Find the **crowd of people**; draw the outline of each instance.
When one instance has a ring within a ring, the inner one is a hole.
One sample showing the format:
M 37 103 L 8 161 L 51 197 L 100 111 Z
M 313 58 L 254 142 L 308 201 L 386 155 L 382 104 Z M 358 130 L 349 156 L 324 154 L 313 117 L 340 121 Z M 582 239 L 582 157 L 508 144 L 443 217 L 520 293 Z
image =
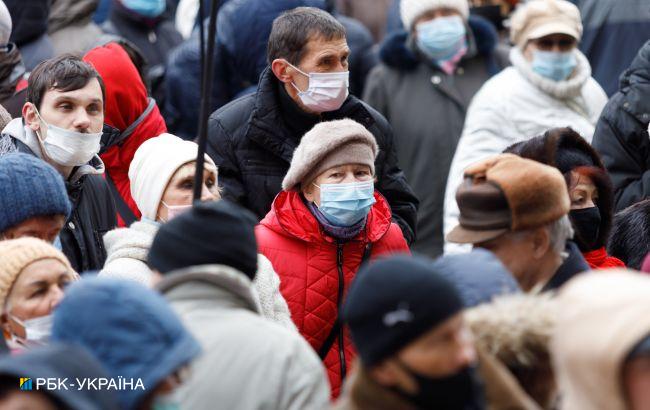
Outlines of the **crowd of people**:
M 201 37 L 211 1 L 195 0 L 0 0 L 0 408 L 96 410 L 246 409 L 643 410 L 650 405 L 650 219 L 650 6 L 634 0 L 219 0 L 214 56 L 203 52 Z M 197 145 L 202 59 L 215 61 L 206 146 Z

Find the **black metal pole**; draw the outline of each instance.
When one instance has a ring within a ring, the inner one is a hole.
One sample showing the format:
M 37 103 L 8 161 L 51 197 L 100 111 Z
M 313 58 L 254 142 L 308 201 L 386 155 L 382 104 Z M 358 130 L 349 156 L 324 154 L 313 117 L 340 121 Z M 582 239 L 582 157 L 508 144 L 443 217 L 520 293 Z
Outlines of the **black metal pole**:
M 204 160 L 207 142 L 207 127 L 208 117 L 210 113 L 211 105 L 213 71 L 216 27 L 216 21 L 218 6 L 218 0 L 211 0 L 210 16 L 207 41 L 207 49 L 204 60 L 204 65 L 202 69 L 202 80 L 201 101 L 198 132 L 198 153 L 196 163 L 196 170 L 194 182 L 194 201 L 200 201 L 203 183 Z

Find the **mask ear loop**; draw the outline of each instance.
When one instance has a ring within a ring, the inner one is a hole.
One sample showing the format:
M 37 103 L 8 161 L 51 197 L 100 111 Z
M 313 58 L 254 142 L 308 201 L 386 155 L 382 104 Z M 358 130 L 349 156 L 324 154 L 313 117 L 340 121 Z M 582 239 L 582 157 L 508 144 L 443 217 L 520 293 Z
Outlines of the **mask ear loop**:
M 296 84 L 292 81 L 290 84 L 295 88 L 298 93 L 304 93 L 308 92 L 310 87 L 311 87 L 311 76 L 308 74 L 304 72 L 292 64 L 285 60 L 289 66 L 296 70 L 297 71 L 301 74 L 307 77 L 309 81 L 308 88 L 307 90 L 303 91 L 298 88 Z

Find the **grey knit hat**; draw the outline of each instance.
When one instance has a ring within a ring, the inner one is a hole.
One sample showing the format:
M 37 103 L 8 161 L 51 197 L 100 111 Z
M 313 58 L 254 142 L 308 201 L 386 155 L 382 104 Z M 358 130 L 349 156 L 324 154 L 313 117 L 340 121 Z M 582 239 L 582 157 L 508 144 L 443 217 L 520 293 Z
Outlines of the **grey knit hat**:
M 283 190 L 288 191 L 299 188 L 301 183 L 311 181 L 324 171 L 337 166 L 349 164 L 360 164 L 369 166 L 374 176 L 375 170 L 374 162 L 377 156 L 379 149 L 374 137 L 364 126 L 350 119 L 339 120 L 319 123 L 303 136 L 300 143 L 294 152 L 290 167 L 282 183 Z

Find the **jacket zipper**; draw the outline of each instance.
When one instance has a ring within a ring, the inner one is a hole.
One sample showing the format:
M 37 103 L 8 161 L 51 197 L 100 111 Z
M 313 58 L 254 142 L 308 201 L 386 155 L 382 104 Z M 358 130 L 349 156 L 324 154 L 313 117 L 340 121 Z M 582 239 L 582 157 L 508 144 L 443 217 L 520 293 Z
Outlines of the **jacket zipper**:
M 340 315 L 344 289 L 343 255 L 343 244 L 337 242 L 337 256 L 338 278 L 337 312 L 338 315 Z M 341 379 L 345 381 L 346 373 L 346 363 L 344 347 L 344 328 L 342 323 L 339 328 L 338 343 L 340 363 Z

